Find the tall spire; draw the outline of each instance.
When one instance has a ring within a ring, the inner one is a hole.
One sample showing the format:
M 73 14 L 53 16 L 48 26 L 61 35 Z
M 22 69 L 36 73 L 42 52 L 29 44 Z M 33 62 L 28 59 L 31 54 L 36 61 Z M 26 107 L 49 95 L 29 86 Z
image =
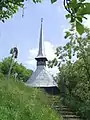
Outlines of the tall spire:
M 38 57 L 44 57 L 45 55 L 44 47 L 43 34 L 43 27 L 42 29 L 43 18 L 41 18 L 41 22 L 40 35 L 39 46 Z
M 39 48 L 37 57 L 35 58 L 36 60 L 41 59 L 43 59 L 44 58 L 46 62 L 47 60 L 47 59 L 45 55 L 44 45 L 43 36 L 43 29 L 42 25 L 43 21 L 43 18 L 41 18 L 41 24 L 40 33 L 39 44 Z
M 39 47 L 38 54 L 36 58 L 35 58 L 37 61 L 37 66 L 43 65 L 41 66 L 46 66 L 46 63 L 47 59 L 45 55 L 44 47 L 43 34 L 43 27 L 42 29 L 43 18 L 41 18 L 41 23 L 40 34 Z

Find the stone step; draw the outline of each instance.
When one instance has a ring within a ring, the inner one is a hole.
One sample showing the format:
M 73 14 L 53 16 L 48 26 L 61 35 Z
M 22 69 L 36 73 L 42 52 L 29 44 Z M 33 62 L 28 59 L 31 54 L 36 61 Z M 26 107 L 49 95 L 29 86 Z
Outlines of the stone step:
M 61 116 L 65 119 L 80 119 L 82 118 L 74 115 L 62 115 L 61 113 Z
M 61 106 L 55 105 L 54 108 L 57 112 L 58 110 L 58 114 L 59 112 L 64 119 L 65 120 L 82 120 L 81 117 L 77 116 L 76 113 L 72 112 L 67 106 Z
M 58 96 L 58 100 L 57 98 L 53 96 L 54 97 L 50 96 L 52 97 L 49 96 L 49 100 L 51 100 L 48 102 L 51 102 L 51 107 L 55 110 L 60 114 L 61 114 L 61 115 L 63 118 L 63 120 L 82 120 L 79 116 L 75 115 L 77 114 L 72 111 L 66 106 L 60 104 L 60 100 Z
M 63 118 L 63 120 L 82 120 L 84 119 L 78 118 Z
M 69 111 L 60 111 L 60 114 L 65 115 L 75 115 L 73 112 Z
M 62 117 L 65 118 L 81 118 L 75 115 L 67 115 L 69 114 L 65 115 L 62 114 Z
M 62 108 L 59 106 L 54 106 L 53 108 L 59 111 L 69 112 L 73 112 L 69 109 L 67 108 Z

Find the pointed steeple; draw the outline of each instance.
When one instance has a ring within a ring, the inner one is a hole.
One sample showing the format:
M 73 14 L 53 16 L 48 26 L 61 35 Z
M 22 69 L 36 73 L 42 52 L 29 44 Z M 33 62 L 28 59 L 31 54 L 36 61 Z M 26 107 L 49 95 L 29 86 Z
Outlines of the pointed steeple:
M 38 54 L 36 58 L 35 58 L 37 61 L 38 63 L 38 59 L 40 61 L 39 59 L 43 59 L 42 60 L 44 59 L 44 61 L 47 61 L 47 59 L 45 55 L 44 45 L 43 36 L 43 29 L 42 25 L 43 21 L 43 18 L 41 18 L 41 24 L 40 33 L 39 46 Z
M 43 27 L 42 29 L 43 18 L 41 18 L 41 25 L 40 32 L 40 36 L 39 47 L 38 56 L 45 56 L 44 46 L 43 35 Z

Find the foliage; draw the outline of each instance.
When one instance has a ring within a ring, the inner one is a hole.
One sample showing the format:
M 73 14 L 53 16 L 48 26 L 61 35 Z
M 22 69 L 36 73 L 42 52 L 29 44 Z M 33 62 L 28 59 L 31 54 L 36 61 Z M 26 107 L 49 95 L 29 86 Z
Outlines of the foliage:
M 63 94 L 65 95 L 61 97 L 64 97 L 64 104 L 68 105 L 70 107 L 83 117 L 88 120 L 90 119 L 90 114 L 89 116 L 90 110 L 90 77 L 88 81 L 88 78 L 86 72 L 87 74 L 87 72 L 84 66 L 84 65 L 83 61 L 79 60 L 78 60 L 74 63 L 70 63 L 66 64 L 63 66 L 61 68 L 59 75 L 59 83 L 58 83 L 61 90 L 61 92 L 65 93 Z M 61 83 L 64 82 L 64 84 Z M 64 91 L 63 89 L 64 87 Z
M 18 11 L 20 7 L 24 9 L 24 0 L 0 0 L 0 19 L 2 22 L 6 22 L 4 21 L 12 17 L 13 15 L 14 14 Z M 42 2 L 42 0 L 31 0 L 35 3 Z M 53 3 L 57 0 L 51 0 L 52 4 Z M 26 0 L 26 1 L 27 1 L 28 0 Z
M 63 46 L 61 46 L 57 48 L 56 49 L 56 53 L 55 51 L 56 58 L 55 58 L 51 61 L 48 62 L 48 66 L 51 67 L 56 66 L 60 67 L 61 64 L 65 64 L 67 62 L 71 62 L 73 58 L 75 58 L 74 61 L 77 57 L 77 59 L 83 59 L 83 60 L 88 67 L 87 63 L 88 65 L 87 61 L 88 62 L 90 58 L 89 59 L 90 51 L 90 30 L 87 28 L 85 28 L 85 30 L 84 34 L 81 35 L 83 36 L 79 36 L 77 32 L 75 31 L 73 23 L 71 27 L 68 31 L 66 31 L 65 39 L 68 39 L 68 41 L 65 46 L 61 47 Z
M 45 94 L 43 92 L 38 89 L 26 87 L 24 84 L 18 81 L 19 82 L 12 80 L 1 80 L 0 78 L 0 119 L 3 120 L 61 120 L 55 111 L 52 110 L 48 104 L 47 98 Z
M 64 6 L 68 13 L 66 16 L 66 18 L 69 18 L 71 23 L 74 23 L 75 25 L 75 27 L 78 33 L 80 34 L 84 33 L 84 27 L 82 23 L 83 23 L 83 19 L 87 19 L 86 16 L 86 15 L 90 15 L 90 2 L 88 2 L 85 0 L 63 0 L 63 2 Z M 0 3 L 0 20 L 3 22 L 5 22 L 5 20 L 13 16 L 13 14 L 15 14 L 21 6 L 21 8 L 24 8 L 24 0 L 12 0 L 14 1 L 10 0 L 1 0 Z M 40 3 L 43 1 L 41 0 L 31 0 L 35 3 Z M 58 0 L 50 0 L 52 4 L 56 2 Z
M 26 82 L 31 75 L 32 74 L 32 70 L 30 70 L 26 68 L 21 64 L 18 63 L 13 60 L 12 63 L 13 67 L 12 65 L 11 76 L 15 77 L 15 73 L 17 73 L 17 80 L 21 80 L 25 82 Z M 9 70 L 11 61 L 11 57 L 7 57 L 9 58 L 3 58 L 5 59 L 1 62 L 0 67 L 1 74 L 2 72 L 6 77 L 8 74 Z
M 88 18 L 86 18 L 86 15 L 90 15 L 90 2 L 85 0 L 63 0 L 63 2 L 64 6 L 68 13 L 66 16 L 66 18 L 70 19 L 70 23 L 74 23 L 75 25 L 75 27 L 77 31 L 80 35 L 84 33 L 84 29 L 83 20 Z M 40 2 L 43 0 L 33 0 L 36 4 L 36 2 Z M 54 3 L 58 0 L 51 0 L 51 3 Z
M 65 46 L 61 47 L 58 47 L 56 50 L 56 58 L 48 63 L 49 65 L 49 67 L 58 66 L 60 72 L 59 73 L 57 77 L 58 79 L 58 84 L 60 88 L 61 94 L 62 92 L 61 96 L 64 97 L 64 104 L 66 104 L 70 107 L 77 111 L 81 116 L 88 120 L 90 119 L 90 114 L 89 116 L 90 110 L 90 30 L 86 28 L 85 29 L 85 33 L 81 36 L 78 35 L 74 30 L 72 25 L 72 28 L 66 32 L 65 38 L 68 38 L 68 42 Z
M 3 23 L 5 20 L 6 19 L 7 19 L 13 16 L 13 14 L 14 14 L 18 11 L 19 7 L 23 7 L 23 4 L 21 4 L 25 1 L 23 0 L 0 0 L 0 19 Z
M 3 77 L 5 77 L 3 73 L 0 72 L 0 78 L 3 79 L 5 78 Z
M 13 68 L 13 73 L 17 73 L 18 74 L 17 78 L 19 79 L 17 80 L 21 80 L 25 82 L 29 79 L 32 74 L 32 70 L 30 70 L 26 68 L 21 64 L 16 63 L 14 67 Z
M 69 18 L 71 23 L 74 23 L 77 31 L 80 35 L 83 33 L 84 33 L 84 27 L 82 23 L 83 23 L 83 19 L 87 19 L 86 16 L 86 15 L 90 15 L 90 2 L 88 2 L 85 0 L 64 0 L 64 6 L 67 11 L 68 11 L 68 15 L 67 13 L 66 18 Z

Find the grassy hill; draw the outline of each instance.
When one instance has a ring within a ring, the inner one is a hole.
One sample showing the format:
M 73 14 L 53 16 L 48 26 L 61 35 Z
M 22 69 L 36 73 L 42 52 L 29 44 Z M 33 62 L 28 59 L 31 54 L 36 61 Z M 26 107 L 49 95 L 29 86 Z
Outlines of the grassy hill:
M 56 111 L 54 111 L 48 106 L 48 102 L 47 98 L 44 93 L 37 89 L 33 88 L 26 87 L 23 83 L 12 80 L 7 80 L 3 77 L 0 77 L 0 120 L 61 120 L 63 119 L 54 112 Z

